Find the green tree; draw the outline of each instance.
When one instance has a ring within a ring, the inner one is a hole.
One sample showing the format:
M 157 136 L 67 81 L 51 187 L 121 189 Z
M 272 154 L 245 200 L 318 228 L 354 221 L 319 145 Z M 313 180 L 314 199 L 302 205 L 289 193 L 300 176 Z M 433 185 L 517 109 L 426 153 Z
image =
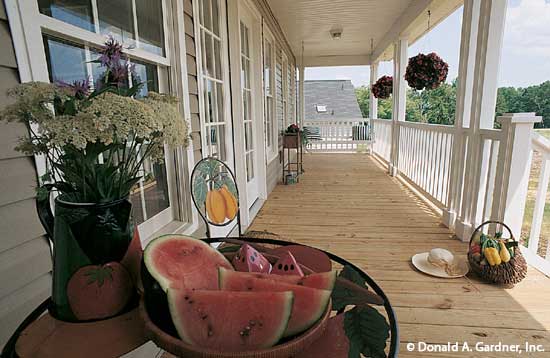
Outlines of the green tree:
M 369 118 L 370 88 L 366 86 L 362 86 L 355 89 L 356 97 L 361 111 L 364 118 Z M 391 97 L 387 99 L 378 99 L 378 118 L 385 119 L 391 119 L 392 115 L 392 99 Z
M 368 118 L 369 116 L 369 109 L 370 91 L 369 87 L 363 86 L 362 86 L 355 89 L 356 96 L 363 118 Z
M 539 128 L 550 128 L 550 81 L 546 81 L 538 85 L 528 87 L 524 89 L 520 89 L 521 93 L 519 100 L 521 104 L 520 110 L 516 110 L 516 112 L 533 112 L 543 117 L 543 121 L 535 126 Z

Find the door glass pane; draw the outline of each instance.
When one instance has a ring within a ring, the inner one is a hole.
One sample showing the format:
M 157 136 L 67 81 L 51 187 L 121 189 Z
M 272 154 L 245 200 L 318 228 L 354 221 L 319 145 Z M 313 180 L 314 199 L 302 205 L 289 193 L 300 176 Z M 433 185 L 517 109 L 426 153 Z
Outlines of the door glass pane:
M 138 26 L 139 47 L 147 51 L 163 56 L 164 54 L 164 35 L 162 9 L 162 0 L 135 0 Z
M 168 185 L 166 167 L 164 160 L 157 162 L 151 162 L 150 160 L 146 160 L 143 165 L 143 185 L 142 189 L 144 194 L 146 211 L 148 219 L 165 209 L 169 207 L 169 200 Z
M 221 64 L 222 59 L 221 52 L 221 41 L 214 39 L 214 50 L 215 70 L 215 78 L 221 80 L 223 79 L 222 66 L 222 62 Z
M 43 14 L 89 31 L 94 31 L 93 14 L 90 0 L 38 0 L 39 11 Z
M 205 57 L 205 62 L 206 66 L 205 70 L 205 74 L 210 77 L 215 77 L 214 72 L 214 62 L 213 58 L 214 54 L 213 48 L 212 37 L 209 33 L 205 33 L 205 50 L 203 54 Z
M 206 108 L 205 107 L 206 115 L 206 121 L 209 122 L 215 122 L 217 118 L 214 118 L 213 107 L 213 99 L 214 101 L 213 92 L 213 88 L 214 84 L 213 81 L 209 80 L 205 80 L 206 86 L 205 98 L 205 102 Z
M 272 54 L 271 44 L 269 41 L 265 41 L 264 65 L 264 81 L 266 95 L 271 93 L 271 76 L 272 68 L 271 70 Z
M 146 95 L 150 91 L 159 92 L 158 85 L 158 77 L 157 66 L 150 64 L 133 61 L 132 63 L 134 67 L 136 76 L 139 78 L 134 78 L 132 82 L 136 83 L 140 81 L 144 84 L 143 85 L 138 93 L 135 97 L 142 97 Z
M 270 147 L 272 146 L 272 105 L 273 107 L 272 101 L 273 101 L 272 97 L 267 97 L 266 100 L 266 134 L 267 146 Z
M 223 84 L 221 83 L 216 83 L 217 95 L 217 109 L 218 107 L 217 120 L 219 122 L 225 122 L 224 108 L 223 89 Z
M 204 20 L 203 18 L 203 26 L 208 29 L 212 30 L 211 0 L 202 0 L 202 8 Z
M 125 44 L 134 44 L 134 28 L 132 4 L 132 0 L 97 0 L 98 16 L 99 17 L 100 33 L 106 35 L 112 35 L 116 40 Z
M 219 36 L 220 35 L 219 28 L 220 28 L 219 23 L 219 14 L 218 1 L 220 0 L 212 0 L 212 16 L 213 30 L 214 34 L 215 34 Z
M 253 154 L 252 152 L 246 154 L 246 161 L 247 177 L 247 181 L 251 181 L 254 177 L 254 165 Z
M 44 41 L 50 79 L 53 82 L 63 81 L 61 82 L 71 83 L 75 81 L 81 81 L 89 77 L 88 76 L 86 66 L 86 58 L 84 48 L 74 44 L 44 36 Z

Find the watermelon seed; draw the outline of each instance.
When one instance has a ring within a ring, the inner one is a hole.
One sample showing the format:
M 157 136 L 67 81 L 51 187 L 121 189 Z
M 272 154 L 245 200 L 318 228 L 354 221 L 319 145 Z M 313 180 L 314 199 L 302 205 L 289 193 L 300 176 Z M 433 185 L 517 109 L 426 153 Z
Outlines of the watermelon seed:
M 284 271 L 288 271 L 288 265 L 284 265 Z
M 187 300 L 190 298 L 187 296 L 185 296 L 184 299 Z
M 255 261 L 255 257 L 254 256 L 250 256 L 251 261 L 254 262 Z
M 202 314 L 201 319 L 204 320 L 209 317 L 208 316 L 207 314 L 206 314 Z
M 193 300 L 189 300 L 188 302 L 189 304 L 193 304 L 195 302 Z
M 208 324 L 207 328 L 208 330 L 208 335 L 209 337 L 213 336 L 213 332 L 211 324 Z
M 282 264 L 279 264 L 278 267 L 279 270 L 283 269 L 282 268 Z
M 291 264 L 290 269 L 293 270 L 294 270 L 294 266 L 295 265 Z
M 249 322 L 250 326 L 254 326 L 255 325 L 255 321 L 254 320 L 250 320 Z

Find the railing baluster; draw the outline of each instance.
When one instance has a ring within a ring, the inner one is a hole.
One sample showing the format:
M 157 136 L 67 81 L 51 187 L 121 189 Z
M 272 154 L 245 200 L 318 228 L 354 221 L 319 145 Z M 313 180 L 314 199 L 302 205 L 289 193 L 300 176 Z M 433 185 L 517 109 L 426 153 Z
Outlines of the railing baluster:
M 550 176 L 550 154 L 545 154 L 542 159 L 542 163 L 537 190 L 533 212 L 533 216 L 529 240 L 528 247 L 535 252 L 537 252 L 539 243 L 541 230 L 543 222 L 545 203 L 546 205 L 546 197 Z M 548 258 L 548 249 L 547 247 L 546 258 Z M 550 246 L 550 244 L 546 244 Z

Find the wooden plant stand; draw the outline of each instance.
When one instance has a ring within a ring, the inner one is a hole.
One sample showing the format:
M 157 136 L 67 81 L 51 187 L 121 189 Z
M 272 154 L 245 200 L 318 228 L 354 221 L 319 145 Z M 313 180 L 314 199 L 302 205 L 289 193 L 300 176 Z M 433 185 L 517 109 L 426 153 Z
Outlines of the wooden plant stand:
M 296 182 L 299 182 L 299 178 L 303 171 L 303 149 L 301 139 L 301 133 L 297 133 L 293 134 L 284 134 L 283 139 L 283 174 L 283 183 L 287 185 L 287 175 L 292 173 L 296 173 Z M 296 152 L 296 161 L 294 162 L 291 161 L 291 152 L 295 150 Z

